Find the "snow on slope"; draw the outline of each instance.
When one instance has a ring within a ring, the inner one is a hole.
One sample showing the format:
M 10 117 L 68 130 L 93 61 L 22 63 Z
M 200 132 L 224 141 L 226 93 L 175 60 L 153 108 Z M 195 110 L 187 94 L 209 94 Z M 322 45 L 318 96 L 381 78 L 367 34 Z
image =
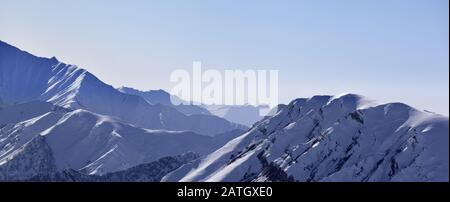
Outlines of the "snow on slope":
M 36 117 L 44 114 L 50 111 L 68 112 L 70 110 L 60 107 L 56 106 L 50 103 L 39 101 L 29 101 L 31 102 L 22 103 L 15 105 L 10 106 L 6 106 L 4 109 L 0 109 L 0 124 L 12 123 L 16 123 Z
M 50 59 L 37 57 L 0 41 L 0 98 L 1 102 L 0 107 L 35 100 L 48 101 L 65 108 L 76 109 L 84 109 L 97 113 L 111 116 L 119 118 L 124 122 L 151 129 L 181 130 L 190 131 L 211 136 L 238 128 L 245 129 L 245 127 L 214 116 L 198 114 L 194 116 L 188 116 L 168 106 L 162 105 L 152 105 L 139 96 L 123 93 L 104 83 L 94 76 L 85 70 L 72 65 L 68 65 L 60 62 L 55 58 Z
M 376 104 L 361 96 L 349 94 L 337 97 L 325 96 L 316 96 L 309 99 L 296 99 L 287 106 L 279 110 L 277 114 L 260 121 L 257 125 L 241 136 L 232 140 L 219 149 L 205 157 L 183 166 L 165 176 L 162 181 L 350 181 L 449 181 L 449 173 L 449 138 L 448 118 L 431 113 L 419 111 L 401 103 Z
M 11 106 L 0 110 L 0 169 L 5 169 L 13 162 L 20 162 L 16 160 L 22 155 L 29 156 L 28 160 L 35 158 L 33 154 L 43 150 L 47 151 L 45 144 L 50 148 L 51 155 L 54 160 L 54 166 L 59 170 L 70 168 L 89 174 L 100 174 L 121 170 L 144 163 L 152 161 L 164 156 L 172 156 L 191 151 L 200 154 L 206 154 L 213 151 L 221 146 L 226 142 L 244 132 L 239 129 L 212 137 L 189 132 L 179 132 L 159 130 L 153 130 L 137 128 L 131 125 L 125 124 L 111 117 L 100 115 L 81 109 L 70 111 L 52 106 L 44 102 L 34 101 L 27 103 L 23 103 L 18 106 Z M 45 137 L 45 143 L 40 147 L 28 152 L 24 148 L 39 136 Z M 15 116 L 20 118 L 3 118 Z M 2 179 L 9 179 L 7 176 Z M 7 172 L 6 174 L 15 172 Z

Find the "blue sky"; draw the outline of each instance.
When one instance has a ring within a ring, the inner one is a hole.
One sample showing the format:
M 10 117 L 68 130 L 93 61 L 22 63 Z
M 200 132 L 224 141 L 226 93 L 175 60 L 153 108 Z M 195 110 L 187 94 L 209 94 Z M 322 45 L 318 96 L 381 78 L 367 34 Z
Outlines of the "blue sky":
M 201 60 L 205 68 L 226 69 L 230 68 L 249 69 L 279 69 L 280 83 L 280 101 L 287 102 L 296 97 L 306 97 L 317 94 L 339 94 L 345 92 L 359 93 L 386 102 L 397 101 L 407 103 L 420 109 L 425 109 L 448 115 L 449 107 L 449 13 L 447 0 L 370 0 L 250 1 L 225 0 L 219 1 L 206 0 L 178 1 L 169 0 L 153 1 L 100 1 L 14 0 L 0 0 L 0 39 L 39 56 L 54 56 L 67 63 L 76 64 L 92 72 L 104 81 L 117 87 L 124 85 L 144 90 L 161 88 L 168 90 L 174 85 L 168 80 L 171 70 L 182 68 L 190 70 L 193 61 Z

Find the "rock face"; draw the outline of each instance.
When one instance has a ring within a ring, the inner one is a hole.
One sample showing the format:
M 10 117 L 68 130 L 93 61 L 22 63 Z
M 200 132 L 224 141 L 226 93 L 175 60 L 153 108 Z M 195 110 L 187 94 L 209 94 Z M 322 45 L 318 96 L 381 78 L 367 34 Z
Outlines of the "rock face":
M 448 140 L 449 133 L 448 118 L 427 112 L 419 111 L 401 103 L 375 104 L 361 96 L 349 94 L 340 97 L 322 96 L 317 96 L 307 99 L 297 99 L 279 110 L 276 115 L 262 120 L 246 133 L 226 144 L 221 148 L 205 157 L 183 166 L 164 177 L 162 181 L 317 181 L 449 181 L 448 153 Z
M 15 151 L 10 160 L 2 160 L 0 163 L 0 181 L 12 181 L 25 180 L 37 175 L 41 175 L 49 173 L 54 173 L 57 169 L 53 158 L 51 149 L 45 141 L 45 137 L 37 136 L 27 143 L 20 148 Z
M 30 181 L 37 182 L 35 181 L 54 182 L 159 182 L 163 176 L 172 171 L 178 168 L 182 165 L 191 161 L 199 157 L 198 154 L 190 152 L 188 153 L 171 157 L 165 157 L 153 162 L 148 163 L 140 165 L 121 171 L 109 173 L 105 175 L 100 176 L 96 175 L 88 175 L 84 174 L 72 169 L 64 170 L 60 172 L 53 172 L 49 174 L 43 174 L 41 173 L 25 180 L 26 181 Z

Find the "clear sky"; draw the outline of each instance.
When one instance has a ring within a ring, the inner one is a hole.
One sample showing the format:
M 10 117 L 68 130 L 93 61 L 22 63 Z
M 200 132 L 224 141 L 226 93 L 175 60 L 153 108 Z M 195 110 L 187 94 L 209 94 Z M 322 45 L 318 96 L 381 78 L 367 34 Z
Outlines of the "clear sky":
M 191 70 L 193 61 L 200 60 L 205 68 L 226 69 L 230 68 L 249 69 L 279 69 L 280 83 L 280 101 L 285 103 L 296 97 L 307 97 L 317 94 L 338 94 L 346 92 L 359 93 L 384 102 L 396 101 L 404 102 L 420 109 L 425 109 L 447 115 L 449 114 L 449 0 L 334 0 L 286 1 L 190 0 L 131 1 L 91 0 L 70 1 L 66 0 L 0 0 L 0 39 L 39 56 L 56 56 L 59 60 L 85 68 L 105 82 L 117 87 L 128 86 L 145 90 L 162 88 L 168 90 L 174 85 L 169 80 L 171 70 L 182 68 Z

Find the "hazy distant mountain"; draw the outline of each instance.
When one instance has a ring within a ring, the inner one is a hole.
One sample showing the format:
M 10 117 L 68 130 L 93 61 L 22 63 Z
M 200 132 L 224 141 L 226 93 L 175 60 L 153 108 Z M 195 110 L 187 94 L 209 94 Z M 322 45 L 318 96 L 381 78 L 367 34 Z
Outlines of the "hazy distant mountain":
M 263 116 L 260 116 L 259 107 L 254 106 L 250 105 L 210 105 L 198 104 L 194 105 L 173 95 L 170 94 L 163 90 L 138 91 L 140 90 L 127 87 L 122 87 L 118 89 L 118 90 L 124 93 L 140 96 L 150 103 L 155 104 L 162 104 L 167 106 L 171 106 L 183 113 L 187 115 L 202 114 L 214 115 L 225 119 L 231 122 L 240 124 L 251 127 L 255 123 L 263 118 Z M 177 104 L 179 103 L 185 103 L 183 104 Z
M 170 106 L 176 109 L 182 113 L 186 115 L 198 115 L 196 114 L 205 115 L 211 115 L 211 113 L 206 109 L 198 105 L 186 104 L 177 104 L 180 103 L 187 103 L 187 102 L 177 97 L 170 94 L 163 90 L 138 91 L 140 90 L 127 87 L 122 87 L 118 89 L 121 92 L 142 97 L 148 102 L 154 104 L 161 104 L 166 106 Z M 238 121 L 234 123 L 239 123 Z M 226 119 L 229 121 L 231 120 Z
M 207 109 L 211 114 L 221 117 L 230 121 L 233 122 L 245 125 L 250 127 L 255 123 L 263 118 L 264 117 L 260 115 L 260 107 L 256 106 L 248 105 L 203 105 L 203 107 Z

